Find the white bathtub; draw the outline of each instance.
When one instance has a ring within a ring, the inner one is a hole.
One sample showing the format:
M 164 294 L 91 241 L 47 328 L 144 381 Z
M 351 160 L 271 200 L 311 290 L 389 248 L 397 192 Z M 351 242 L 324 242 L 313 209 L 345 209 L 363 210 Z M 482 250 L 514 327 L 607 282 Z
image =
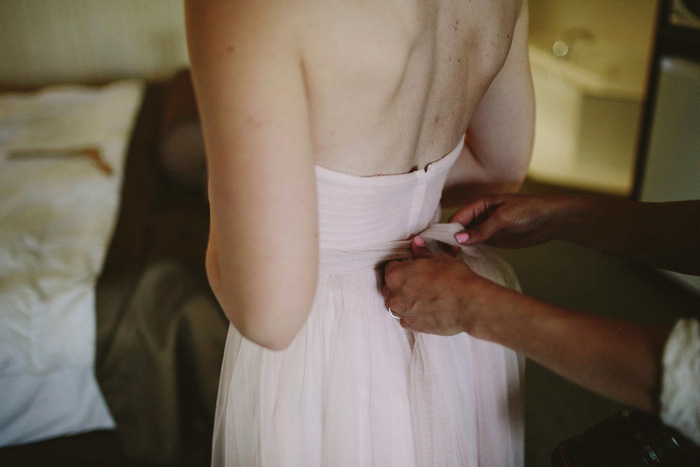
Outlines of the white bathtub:
M 536 133 L 530 176 L 538 180 L 615 194 L 627 194 L 631 188 L 637 141 L 646 81 L 653 19 L 653 0 L 641 0 L 616 2 L 583 0 L 564 2 L 556 0 L 531 0 L 530 57 L 537 104 Z M 561 57 L 556 56 L 553 47 L 558 40 L 556 51 Z M 634 14 L 624 8 L 634 8 Z

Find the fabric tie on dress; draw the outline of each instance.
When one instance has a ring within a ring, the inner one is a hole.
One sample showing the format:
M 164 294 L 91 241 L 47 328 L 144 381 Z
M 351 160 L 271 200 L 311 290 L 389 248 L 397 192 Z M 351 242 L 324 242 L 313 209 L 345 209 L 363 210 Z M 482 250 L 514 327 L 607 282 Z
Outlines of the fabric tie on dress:
M 425 240 L 427 248 L 433 253 L 442 252 L 440 244 L 459 247 L 461 259 L 471 267 L 476 273 L 488 278 L 495 275 L 504 279 L 504 285 L 512 289 L 521 290 L 516 276 L 511 266 L 499 256 L 480 246 L 467 246 L 459 244 L 453 236 L 464 229 L 460 223 L 435 223 L 416 235 Z M 321 251 L 319 263 L 321 273 L 332 274 L 345 274 L 379 268 L 391 260 L 411 259 L 410 239 L 388 242 L 372 246 L 361 250 L 339 250 L 325 249 Z

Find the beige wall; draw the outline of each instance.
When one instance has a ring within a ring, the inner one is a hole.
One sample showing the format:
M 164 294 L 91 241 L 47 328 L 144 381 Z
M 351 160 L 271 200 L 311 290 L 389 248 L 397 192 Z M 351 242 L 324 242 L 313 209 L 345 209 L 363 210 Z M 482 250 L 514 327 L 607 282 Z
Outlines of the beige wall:
M 592 36 L 586 44 L 617 58 L 622 66 L 632 64 L 633 67 L 639 66 L 638 61 L 647 61 L 650 55 L 657 6 L 659 0 L 529 0 L 530 8 L 530 40 L 540 45 L 547 44 L 548 49 L 558 38 L 563 38 L 567 41 L 575 39 L 574 37 L 566 38 L 567 32 L 578 29 L 590 32 Z
M 0 0 L 0 82 L 15 84 L 36 85 L 64 82 L 93 82 L 127 77 L 164 78 L 188 63 L 185 36 L 182 0 Z

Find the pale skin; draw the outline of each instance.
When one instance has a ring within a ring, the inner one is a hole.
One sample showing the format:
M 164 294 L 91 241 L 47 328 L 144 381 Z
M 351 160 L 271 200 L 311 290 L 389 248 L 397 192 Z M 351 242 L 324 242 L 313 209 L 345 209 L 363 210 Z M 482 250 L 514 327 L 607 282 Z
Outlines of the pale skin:
M 462 332 L 512 348 L 563 376 L 589 389 L 634 407 L 653 412 L 657 410 L 661 371 L 661 358 L 669 329 L 579 312 L 541 302 L 500 286 L 475 274 L 462 262 L 446 254 L 433 255 L 424 248 L 420 238 L 415 238 L 412 245 L 415 261 L 389 263 L 386 267 L 383 292 L 388 306 L 401 317 L 401 324 L 405 329 L 443 335 L 452 335 Z M 700 201 L 668 203 L 638 203 L 620 199 L 589 196 L 557 196 L 490 195 L 478 198 L 458 211 L 451 219 L 468 227 L 455 236 L 469 246 L 484 243 L 506 248 L 517 248 L 537 245 L 555 239 L 567 241 L 613 254 L 636 259 L 658 267 L 700 275 Z
M 484 187 L 503 192 L 516 190 L 524 178 L 531 152 L 534 122 L 534 101 L 527 54 L 527 5 L 521 1 L 447 0 L 402 2 L 390 1 L 253 0 L 223 1 L 186 0 L 186 19 L 193 80 L 203 127 L 208 162 L 211 229 L 207 258 L 208 279 L 227 317 L 246 338 L 271 349 L 285 349 L 303 325 L 313 302 L 318 272 L 318 233 L 314 165 L 358 175 L 395 174 L 421 168 L 447 154 L 467 131 L 469 140 L 448 180 L 453 202 Z

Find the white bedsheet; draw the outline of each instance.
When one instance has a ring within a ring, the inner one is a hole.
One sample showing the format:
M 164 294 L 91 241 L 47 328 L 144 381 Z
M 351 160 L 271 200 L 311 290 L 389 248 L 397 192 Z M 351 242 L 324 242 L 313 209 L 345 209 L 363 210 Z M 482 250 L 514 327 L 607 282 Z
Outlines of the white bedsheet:
M 26 443 L 67 434 L 112 427 L 114 423 L 94 377 L 95 331 L 95 286 L 115 224 L 127 146 L 143 93 L 143 82 L 124 81 L 101 88 L 56 86 L 35 94 L 0 95 L 0 446 Z M 19 150 L 78 148 L 87 146 L 99 148 L 101 158 L 113 169 L 111 176 L 105 173 L 94 160 L 84 156 L 29 154 L 12 158 Z

